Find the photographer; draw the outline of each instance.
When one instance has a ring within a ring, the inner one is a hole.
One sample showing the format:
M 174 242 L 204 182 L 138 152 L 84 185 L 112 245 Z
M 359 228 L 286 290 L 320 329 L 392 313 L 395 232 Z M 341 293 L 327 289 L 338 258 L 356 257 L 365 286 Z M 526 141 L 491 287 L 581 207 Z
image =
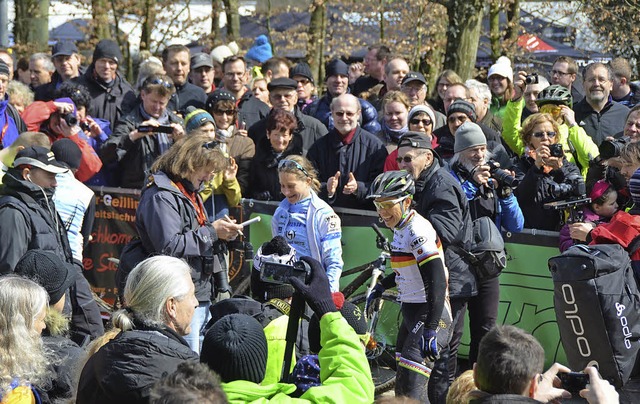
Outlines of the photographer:
M 508 171 L 498 168 L 496 163 L 490 160 L 490 154 L 487 149 L 486 140 L 479 126 L 471 122 L 466 122 L 459 127 L 455 134 L 455 153 L 451 161 L 451 172 L 461 184 L 469 203 L 469 207 L 472 220 L 482 217 L 490 217 L 499 229 L 503 226 L 507 231 L 520 232 L 523 228 L 525 218 L 511 189 L 518 183 Z M 475 362 L 479 343 L 481 339 L 495 324 L 498 312 L 499 292 L 499 276 L 478 278 L 478 295 L 471 297 L 464 305 L 468 305 L 470 322 L 471 342 L 469 357 L 471 363 Z
M 559 125 L 551 115 L 546 113 L 538 113 L 532 115 L 524 121 L 521 133 L 522 142 L 527 147 L 524 154 L 517 162 L 515 167 L 516 177 L 520 182 L 514 192 L 525 218 L 525 227 L 546 230 L 558 230 L 561 223 L 561 216 L 559 212 L 551 209 L 545 209 L 543 205 L 548 202 L 562 200 L 585 193 L 584 188 L 584 181 L 577 166 L 568 161 L 561 148 L 552 146 L 558 143 Z
M 46 133 L 52 143 L 56 140 L 63 138 L 68 138 L 78 145 L 82 152 L 82 156 L 78 170 L 75 176 L 80 181 L 87 181 L 97 173 L 103 167 L 99 157 L 83 137 L 79 136 L 81 129 L 78 125 L 77 111 L 76 106 L 70 98 L 59 98 L 53 101 L 44 102 L 40 101 L 35 102 L 26 107 L 22 114 L 24 120 L 29 131 Z
M 540 112 L 552 115 L 558 126 L 557 143 L 562 144 L 564 153 L 568 161 L 574 163 L 580 167 L 583 176 L 586 176 L 590 161 L 596 158 L 599 154 L 597 146 L 581 127 L 576 123 L 575 114 L 571 108 L 572 104 L 572 99 L 570 91 L 564 87 L 557 85 L 551 85 L 542 90 L 538 95 L 536 102 Z M 531 84 L 538 79 L 536 75 L 529 75 L 521 70 L 515 83 L 514 97 L 508 102 L 503 119 L 503 130 L 502 135 L 505 143 L 518 155 L 523 155 L 526 146 L 518 135 L 520 128 L 521 117 L 524 109 L 525 101 L 523 97 L 526 85 Z
M 611 183 L 618 192 L 618 204 L 625 207 L 629 202 L 629 193 L 627 189 L 627 185 L 628 179 L 633 172 L 632 170 L 626 179 L 621 172 L 624 163 L 620 157 L 622 151 L 626 145 L 640 141 L 640 104 L 631 109 L 627 116 L 623 131 L 614 136 L 610 136 L 605 139 L 600 146 L 600 158 L 596 159 L 591 163 L 586 179 L 587 187 L 592 187 L 598 180 L 605 180 Z
M 175 89 L 173 83 L 169 77 L 162 75 L 151 75 L 144 82 L 136 105 L 128 115 L 120 118 L 116 124 L 112 135 L 103 146 L 101 150 L 101 157 L 105 164 L 116 161 L 119 163 L 119 169 L 121 177 L 119 183 L 120 187 L 140 189 L 144 182 L 154 161 L 161 155 L 168 150 L 173 143 L 183 137 L 185 133 L 182 124 L 182 119 L 167 109 L 167 105 Z

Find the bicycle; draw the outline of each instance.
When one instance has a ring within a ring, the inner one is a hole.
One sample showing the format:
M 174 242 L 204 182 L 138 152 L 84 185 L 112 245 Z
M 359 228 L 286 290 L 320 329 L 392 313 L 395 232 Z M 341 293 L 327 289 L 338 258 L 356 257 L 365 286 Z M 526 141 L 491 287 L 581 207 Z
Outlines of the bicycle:
M 393 388 L 396 380 L 396 369 L 395 346 L 397 335 L 402 319 L 396 291 L 386 290 L 373 309 L 373 314 L 367 322 L 369 339 L 366 345 L 366 354 L 368 358 L 375 387 L 375 394 L 377 395 Z M 359 273 L 359 275 L 342 289 L 343 295 L 365 313 L 364 309 L 367 298 L 380 277 L 385 274 L 387 260 L 390 256 L 390 249 L 389 242 L 374 222 L 371 226 L 376 233 L 376 247 L 381 251 L 378 259 L 342 272 L 341 278 Z M 352 297 L 357 292 L 370 280 L 364 293 L 359 293 Z

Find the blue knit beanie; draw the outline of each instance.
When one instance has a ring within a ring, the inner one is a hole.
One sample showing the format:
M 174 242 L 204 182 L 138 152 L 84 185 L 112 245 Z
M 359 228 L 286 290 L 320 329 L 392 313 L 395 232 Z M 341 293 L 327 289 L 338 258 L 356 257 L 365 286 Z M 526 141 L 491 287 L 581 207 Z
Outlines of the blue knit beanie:
M 211 122 L 215 127 L 215 122 L 211 114 L 206 111 L 202 109 L 198 109 L 192 106 L 188 106 L 186 110 L 187 113 L 184 119 L 184 126 L 187 133 L 199 128 L 208 122 Z
M 256 38 L 252 48 L 246 53 L 245 58 L 257 61 L 260 63 L 263 63 L 269 59 L 273 57 L 272 49 L 270 44 L 266 35 L 261 35 Z

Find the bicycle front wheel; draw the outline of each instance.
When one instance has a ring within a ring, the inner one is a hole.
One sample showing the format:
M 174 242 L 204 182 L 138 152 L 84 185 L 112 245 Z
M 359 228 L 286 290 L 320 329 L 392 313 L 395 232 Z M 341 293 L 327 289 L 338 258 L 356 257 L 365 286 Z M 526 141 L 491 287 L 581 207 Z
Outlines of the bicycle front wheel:
M 375 342 L 375 347 L 366 348 L 366 352 L 375 386 L 375 391 L 376 395 L 380 394 L 394 387 L 396 378 L 396 366 L 395 351 L 397 335 L 402 319 L 399 302 L 397 300 L 397 292 L 393 291 L 385 291 L 381 297 L 382 303 L 379 311 L 377 324 L 372 336 Z M 363 313 L 366 300 L 365 294 L 360 294 L 353 297 L 350 301 L 361 309 Z

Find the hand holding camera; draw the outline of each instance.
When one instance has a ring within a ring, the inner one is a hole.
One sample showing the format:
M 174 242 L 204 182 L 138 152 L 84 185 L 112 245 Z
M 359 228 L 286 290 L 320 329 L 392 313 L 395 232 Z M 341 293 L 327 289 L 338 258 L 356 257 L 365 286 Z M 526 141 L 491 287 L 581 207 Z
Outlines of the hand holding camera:
M 302 257 L 301 261 L 308 265 L 310 269 L 310 275 L 306 283 L 298 278 L 290 278 L 290 283 L 304 298 L 307 303 L 320 319 L 326 313 L 338 311 L 333 301 L 328 279 L 325 271 L 321 263 L 310 257 Z
M 584 369 L 584 373 L 589 377 L 588 385 L 589 383 L 588 389 L 579 391 L 579 395 L 587 400 L 591 404 L 618 403 L 619 401 L 619 396 L 615 389 L 608 381 L 601 378 L 596 368 L 592 366 L 590 366 Z

